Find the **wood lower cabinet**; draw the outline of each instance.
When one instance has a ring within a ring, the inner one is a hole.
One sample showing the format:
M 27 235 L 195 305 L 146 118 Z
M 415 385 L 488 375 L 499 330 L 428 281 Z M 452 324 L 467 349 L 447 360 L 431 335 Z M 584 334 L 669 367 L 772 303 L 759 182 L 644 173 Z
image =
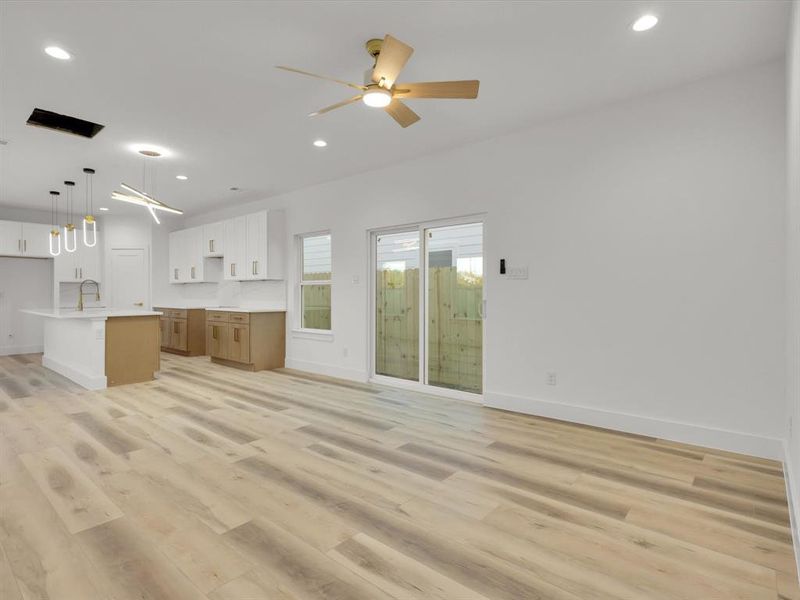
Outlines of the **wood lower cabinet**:
M 205 309 L 179 309 L 163 307 L 153 309 L 163 313 L 160 318 L 161 350 L 187 356 L 197 356 L 206 354 Z
M 209 310 L 206 315 L 207 321 L 206 328 L 209 354 L 213 362 L 255 371 L 268 369 L 283 368 L 285 361 L 285 312 L 254 312 L 250 313 L 218 311 Z

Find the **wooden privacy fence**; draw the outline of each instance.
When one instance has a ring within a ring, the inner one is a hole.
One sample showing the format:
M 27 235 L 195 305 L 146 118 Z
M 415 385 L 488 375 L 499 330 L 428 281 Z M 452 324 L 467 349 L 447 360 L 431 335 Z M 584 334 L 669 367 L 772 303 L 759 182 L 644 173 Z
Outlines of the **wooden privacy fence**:
M 483 282 L 480 276 L 458 274 L 456 267 L 438 267 L 429 269 L 428 326 L 428 379 L 431 384 L 478 393 L 482 392 L 482 314 Z M 419 268 L 402 271 L 387 270 L 377 272 L 376 333 L 376 369 L 378 373 L 406 379 L 417 380 L 419 359 Z

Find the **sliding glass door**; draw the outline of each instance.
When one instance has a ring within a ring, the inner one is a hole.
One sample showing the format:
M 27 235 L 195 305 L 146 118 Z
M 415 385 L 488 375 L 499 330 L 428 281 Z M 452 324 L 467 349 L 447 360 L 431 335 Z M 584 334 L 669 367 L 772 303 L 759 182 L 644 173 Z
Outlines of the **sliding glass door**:
M 373 235 L 375 315 L 373 364 L 374 374 L 477 394 L 482 393 L 483 359 L 483 224 L 478 221 L 450 225 L 420 226 L 412 229 L 378 232 Z
M 375 235 L 376 276 L 375 304 L 375 373 L 396 378 L 419 381 L 420 362 L 419 351 L 420 329 L 420 231 L 416 230 Z

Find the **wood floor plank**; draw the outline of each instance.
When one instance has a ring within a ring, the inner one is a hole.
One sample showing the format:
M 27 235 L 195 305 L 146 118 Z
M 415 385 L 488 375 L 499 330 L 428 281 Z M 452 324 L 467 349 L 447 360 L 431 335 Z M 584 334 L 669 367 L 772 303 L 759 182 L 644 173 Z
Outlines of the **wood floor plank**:
M 24 453 L 19 457 L 45 497 L 49 500 L 55 511 L 61 517 L 69 533 L 76 533 L 121 517 L 122 513 L 119 509 L 69 458 L 60 448 L 52 447 L 33 453 Z

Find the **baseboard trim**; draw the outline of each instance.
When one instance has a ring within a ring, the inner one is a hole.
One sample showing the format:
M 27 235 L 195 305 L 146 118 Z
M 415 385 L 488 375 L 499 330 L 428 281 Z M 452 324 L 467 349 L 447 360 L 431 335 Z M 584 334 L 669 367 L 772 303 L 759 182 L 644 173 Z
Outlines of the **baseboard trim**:
M 493 392 L 484 391 L 484 405 L 489 407 L 546 417 L 664 439 L 759 457 L 783 461 L 785 456 L 783 443 L 781 439 L 756 436 L 751 434 L 671 421 L 662 420 L 624 413 L 607 411 L 578 405 L 559 403 Z
M 75 368 L 55 360 L 45 355 L 42 358 L 42 366 L 43 366 L 64 376 L 87 389 L 94 390 L 101 390 L 107 388 L 107 378 L 104 376 L 95 376 L 89 375 Z
M 28 354 L 43 353 L 43 345 L 32 345 L 30 346 L 16 346 L 4 347 L 0 348 L 0 356 L 6 356 L 24 354 Z
M 792 479 L 793 469 L 793 464 L 789 447 L 788 442 L 783 442 L 784 450 L 783 469 L 787 495 L 790 520 L 790 525 L 797 568 L 797 572 L 800 573 L 800 520 L 800 495 L 798 495 L 797 483 Z
M 287 368 L 314 373 L 322 375 L 364 383 L 368 381 L 367 372 L 356 369 L 349 369 L 323 363 L 299 360 L 287 357 L 285 362 Z

